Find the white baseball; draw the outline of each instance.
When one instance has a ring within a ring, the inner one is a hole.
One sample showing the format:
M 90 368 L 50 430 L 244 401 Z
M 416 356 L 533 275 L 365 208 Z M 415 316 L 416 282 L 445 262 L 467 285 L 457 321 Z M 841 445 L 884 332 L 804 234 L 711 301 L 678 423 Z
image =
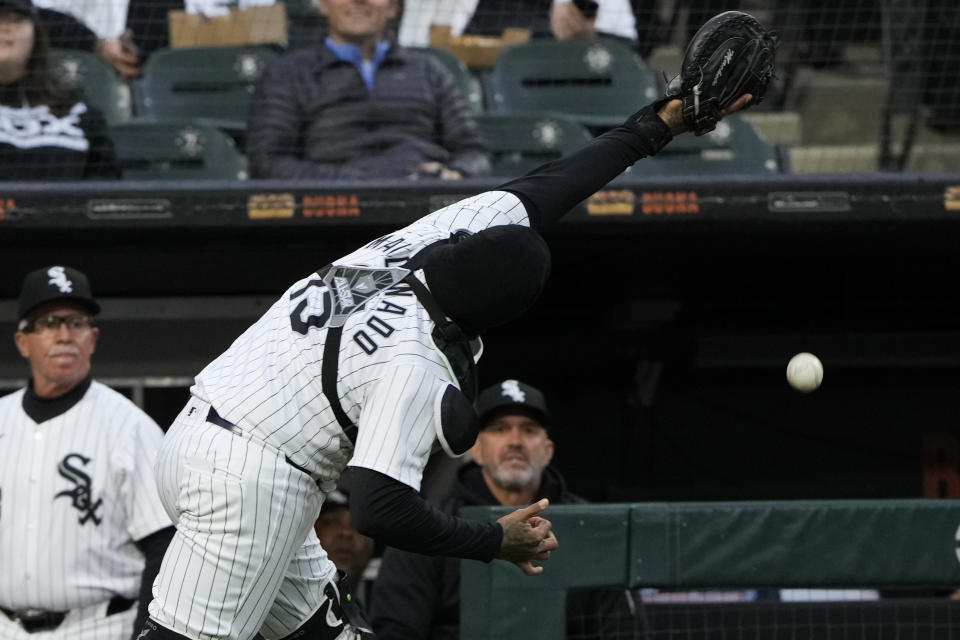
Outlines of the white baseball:
M 823 367 L 821 362 L 813 353 L 802 352 L 793 356 L 787 365 L 786 374 L 787 380 L 794 389 L 806 393 L 814 391 L 821 385 L 823 378 Z

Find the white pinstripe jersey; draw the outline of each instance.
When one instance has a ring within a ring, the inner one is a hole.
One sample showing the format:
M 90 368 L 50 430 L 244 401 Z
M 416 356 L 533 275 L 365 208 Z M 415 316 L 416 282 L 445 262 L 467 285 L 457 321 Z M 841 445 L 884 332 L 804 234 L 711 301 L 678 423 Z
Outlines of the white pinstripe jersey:
M 293 284 L 282 297 L 223 354 L 198 374 L 192 393 L 212 404 L 219 414 L 247 433 L 268 442 L 316 477 L 324 491 L 331 491 L 347 463 L 379 471 L 419 490 L 423 468 L 437 439 L 439 397 L 449 384 L 458 385 L 443 354 L 436 348 L 430 335 L 434 324 L 410 291 L 402 288 L 387 289 L 372 297 L 345 320 L 340 347 L 337 389 L 343 410 L 359 429 L 355 448 L 340 427 L 321 387 L 321 368 L 331 301 L 339 292 L 329 290 L 315 273 Z M 503 224 L 529 225 L 526 211 L 516 196 L 495 190 L 457 202 L 381 238 L 334 262 L 338 266 L 356 266 L 382 269 L 400 266 L 424 247 L 461 230 L 476 231 Z M 291 315 L 302 330 L 292 328 Z
M 11 609 L 37 608 L 53 611 L 64 611 L 107 601 L 116 595 L 136 599 L 145 562 L 134 542 L 172 524 L 161 504 L 152 469 L 163 434 L 157 424 L 125 397 L 94 380 L 82 398 L 65 412 L 37 425 L 22 409 L 24 389 L 0 398 L 0 606 Z

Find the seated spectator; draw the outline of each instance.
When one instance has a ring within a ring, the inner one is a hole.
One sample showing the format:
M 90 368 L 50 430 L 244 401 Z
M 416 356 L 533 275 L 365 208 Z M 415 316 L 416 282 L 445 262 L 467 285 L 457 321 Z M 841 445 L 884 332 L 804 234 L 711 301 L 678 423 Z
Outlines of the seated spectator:
M 346 581 L 351 593 L 358 597 L 362 605 L 366 600 L 366 593 L 361 584 L 364 572 L 373 555 L 374 549 L 374 540 L 358 532 L 352 525 L 348 497 L 344 492 L 338 490 L 332 492 L 326 497 L 314 528 L 322 546 L 330 559 L 338 569 L 346 574 Z
M 0 0 L 0 180 L 68 180 L 118 178 L 119 173 L 112 143 L 107 135 L 105 119 L 98 111 L 70 95 L 49 68 L 49 47 L 44 29 L 38 24 L 36 10 L 29 0 Z
M 465 505 L 527 505 L 543 497 L 549 498 L 551 505 L 585 502 L 569 491 L 559 471 L 550 465 L 555 447 L 547 432 L 550 420 L 543 394 L 537 389 L 517 380 L 506 380 L 484 390 L 478 397 L 477 406 L 481 430 L 470 452 L 473 461 L 461 466 L 450 492 L 439 500 L 438 508 L 448 513 L 456 513 Z M 459 559 L 429 556 L 388 548 L 384 554 L 373 590 L 370 609 L 371 621 L 378 640 L 454 640 L 459 638 Z M 634 615 L 635 602 L 632 592 L 618 589 L 579 590 L 567 597 L 567 636 L 579 639 L 640 637 L 637 632 L 638 616 Z
M 271 65 L 258 82 L 248 124 L 247 150 L 252 178 L 307 179 L 374 179 L 432 177 L 451 179 L 488 173 L 490 161 L 467 104 L 456 88 L 452 76 L 429 53 L 407 50 L 386 39 L 387 22 L 397 14 L 397 0 L 319 0 L 318 6 L 329 22 L 329 34 L 324 43 L 286 54 Z
M 506 0 L 460 0 L 454 3 L 443 0 L 407 0 L 398 31 L 399 42 L 406 46 L 428 46 L 430 25 L 449 25 L 453 36 L 466 34 L 498 36 L 508 27 L 529 29 L 533 37 L 554 37 L 561 40 L 574 39 L 589 39 L 599 36 L 613 37 L 624 40 L 634 46 L 641 55 L 647 55 L 660 40 L 661 23 L 655 0 L 538 0 L 526 3 L 518 10 L 517 3 Z

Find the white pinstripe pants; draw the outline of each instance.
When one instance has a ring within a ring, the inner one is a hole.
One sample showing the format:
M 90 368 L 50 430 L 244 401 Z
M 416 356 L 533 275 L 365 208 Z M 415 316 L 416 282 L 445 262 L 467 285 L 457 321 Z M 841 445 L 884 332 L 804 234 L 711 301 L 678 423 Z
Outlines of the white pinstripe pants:
M 324 497 L 311 477 L 288 464 L 283 454 L 261 442 L 206 422 L 209 404 L 192 397 L 167 434 L 156 463 L 157 479 L 164 507 L 176 523 L 177 532 L 167 552 L 153 589 L 150 616 L 159 623 L 194 640 L 222 639 L 249 640 L 259 631 L 267 640 L 288 636 L 314 613 L 324 601 L 323 585 L 335 577 L 335 569 L 312 530 Z

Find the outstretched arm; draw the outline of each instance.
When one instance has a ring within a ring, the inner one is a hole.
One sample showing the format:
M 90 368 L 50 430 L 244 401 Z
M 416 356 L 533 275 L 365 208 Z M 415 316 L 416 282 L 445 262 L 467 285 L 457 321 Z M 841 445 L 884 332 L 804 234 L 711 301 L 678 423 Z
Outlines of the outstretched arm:
M 675 136 L 687 130 L 682 115 L 682 101 L 675 99 L 648 105 L 633 115 L 623 124 L 597 137 L 571 153 L 534 169 L 525 175 L 502 185 L 497 189 L 513 193 L 523 202 L 534 228 L 540 230 L 554 223 L 572 208 L 597 191 L 641 158 L 656 154 Z M 722 115 L 735 112 L 747 105 L 752 96 L 745 94 Z

